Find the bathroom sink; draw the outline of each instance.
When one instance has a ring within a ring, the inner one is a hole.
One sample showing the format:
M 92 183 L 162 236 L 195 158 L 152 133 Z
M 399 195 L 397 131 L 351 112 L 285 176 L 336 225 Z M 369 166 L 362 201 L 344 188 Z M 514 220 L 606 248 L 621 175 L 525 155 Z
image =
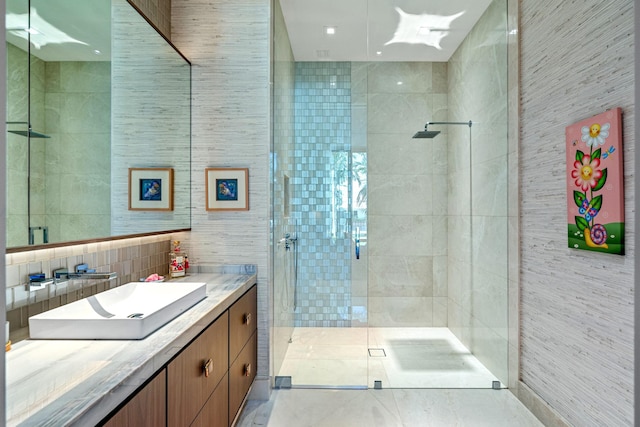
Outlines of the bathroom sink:
M 112 339 L 116 340 L 133 339 L 142 339 L 195 305 L 206 297 L 206 283 L 180 282 L 149 283 L 145 282 L 133 282 L 97 294 L 31 317 L 29 319 L 30 339 Z

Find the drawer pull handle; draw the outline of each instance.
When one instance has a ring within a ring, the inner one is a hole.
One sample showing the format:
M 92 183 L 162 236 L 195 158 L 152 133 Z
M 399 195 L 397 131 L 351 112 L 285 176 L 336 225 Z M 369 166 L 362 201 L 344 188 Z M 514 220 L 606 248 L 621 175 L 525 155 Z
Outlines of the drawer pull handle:
M 251 313 L 245 313 L 243 317 L 243 324 L 248 325 L 251 323 L 251 319 L 252 317 Z
M 251 363 L 244 365 L 244 370 L 243 374 L 245 377 L 249 377 L 251 374 Z
M 209 376 L 210 371 L 213 366 L 213 362 L 212 359 L 208 359 L 203 365 L 204 376 L 208 378 Z

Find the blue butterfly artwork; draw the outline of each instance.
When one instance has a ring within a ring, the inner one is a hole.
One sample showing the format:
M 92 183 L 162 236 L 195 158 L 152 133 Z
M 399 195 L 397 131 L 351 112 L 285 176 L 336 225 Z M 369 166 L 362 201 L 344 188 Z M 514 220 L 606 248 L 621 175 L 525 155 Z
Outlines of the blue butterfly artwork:
M 585 198 L 582 202 L 582 204 L 579 208 L 579 214 L 584 215 L 586 220 L 589 221 L 596 217 L 599 212 L 599 209 L 594 208 L 593 203 L 593 201 L 590 202 L 589 200 Z

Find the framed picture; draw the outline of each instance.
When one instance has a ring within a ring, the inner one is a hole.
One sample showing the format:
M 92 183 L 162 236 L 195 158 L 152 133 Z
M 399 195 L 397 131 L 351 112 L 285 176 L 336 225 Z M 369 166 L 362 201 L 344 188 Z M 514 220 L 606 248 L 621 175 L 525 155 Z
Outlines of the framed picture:
M 567 200 L 568 244 L 571 249 L 577 249 L 623 255 L 625 250 L 624 236 L 625 232 L 624 211 L 622 124 L 622 108 L 616 108 L 575 123 L 566 127 L 566 178 Z
M 173 211 L 173 168 L 129 168 L 129 210 L 156 211 Z
M 234 211 L 249 210 L 248 199 L 248 169 L 244 168 L 206 168 L 205 173 L 206 203 L 206 211 Z

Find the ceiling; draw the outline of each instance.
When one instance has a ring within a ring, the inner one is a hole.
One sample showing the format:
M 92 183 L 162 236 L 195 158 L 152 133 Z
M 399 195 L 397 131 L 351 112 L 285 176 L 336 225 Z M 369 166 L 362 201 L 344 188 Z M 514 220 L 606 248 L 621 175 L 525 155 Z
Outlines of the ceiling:
M 493 0 L 279 0 L 281 5 L 295 61 L 422 61 L 447 62 Z M 335 27 L 335 35 L 327 35 L 324 27 Z
M 455 51 L 493 0 L 280 0 L 295 61 L 423 61 L 446 62 Z M 62 0 L 32 0 L 31 27 L 39 30 L 40 34 L 31 34 L 31 41 L 37 47 L 31 52 L 44 60 L 107 60 L 110 56 L 110 1 Z M 27 7 L 25 0 L 6 0 L 7 41 L 26 50 Z M 330 26 L 336 29 L 335 35 L 327 35 L 324 28 Z M 73 17 L 73 25 L 67 24 L 69 17 Z
M 30 37 L 32 46 L 31 53 L 44 61 L 110 61 L 111 27 L 111 1 L 61 0 L 31 0 L 31 16 L 29 21 L 27 0 L 6 0 L 6 33 L 7 41 L 26 51 L 29 22 L 32 30 Z

